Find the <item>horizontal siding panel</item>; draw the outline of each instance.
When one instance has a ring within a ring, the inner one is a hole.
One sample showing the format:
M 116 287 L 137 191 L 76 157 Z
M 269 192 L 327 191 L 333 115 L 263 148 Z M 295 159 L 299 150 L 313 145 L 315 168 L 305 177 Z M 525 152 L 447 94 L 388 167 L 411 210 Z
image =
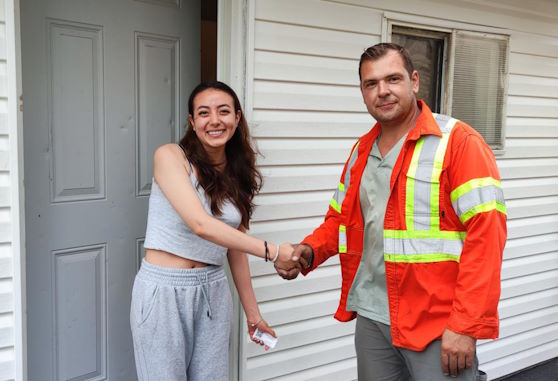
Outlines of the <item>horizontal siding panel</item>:
M 5 113 L 0 112 L 0 134 L 3 135 L 9 134 L 7 133 L 9 132 L 8 119 L 7 114 Z
M 276 351 L 281 351 L 315 343 L 338 338 L 354 334 L 355 328 L 355 322 L 343 323 L 336 320 L 331 316 L 327 316 L 321 318 L 304 321 L 284 326 L 276 327 L 274 329 L 279 339 L 277 345 L 274 349 Z M 257 345 L 247 345 L 247 356 L 251 358 L 265 353 L 264 347 Z M 246 338 L 248 344 L 250 340 Z
M 10 293 L 5 292 L 7 293 L 0 293 L 0 313 L 12 312 L 13 310 L 13 295 L 10 291 Z
M 501 320 L 500 329 L 500 337 L 507 337 L 529 331 L 529 330 L 534 329 L 541 328 L 548 325 L 558 323 L 558 305 L 548 308 L 528 312 L 528 313 Z
M 286 221 L 268 222 L 270 221 L 255 223 L 251 225 L 250 233 L 262 239 L 272 242 L 299 242 L 323 222 L 323 217 L 319 217 L 317 218 L 309 218 Z
M 333 113 L 325 111 L 306 111 L 302 110 L 298 111 L 291 110 L 287 111 L 283 110 L 279 111 L 273 110 L 255 110 L 252 114 L 251 128 L 253 136 L 258 137 L 272 137 L 276 138 L 287 137 L 305 137 L 314 139 L 317 137 L 349 137 L 356 139 L 366 133 L 373 127 L 375 122 L 371 116 L 367 113 Z
M 558 176 L 558 159 L 529 159 L 507 160 L 502 160 L 498 159 L 497 162 L 502 179 L 511 179 L 530 178 L 545 177 Z
M 323 292 L 310 294 L 302 294 L 291 297 L 287 299 L 281 299 L 267 302 L 259 303 L 259 307 L 262 314 L 266 319 L 270 326 L 274 327 L 299 321 L 328 316 L 332 318 L 338 306 L 340 294 L 340 290 L 331 290 Z
M 3 278 L 13 277 L 12 263 L 12 259 L 11 257 L 9 258 L 0 258 L 0 279 Z
M 256 0 L 255 18 L 279 22 L 303 25 L 320 28 L 333 29 L 363 33 L 381 34 L 382 12 L 317 0 L 306 0 L 302 2 L 298 0 Z
M 308 166 L 274 167 L 265 167 L 260 169 L 264 178 L 263 187 L 261 193 L 275 193 L 305 191 L 333 190 L 338 186 L 340 177 L 343 169 L 343 164 L 338 165 Z
M 294 280 L 285 283 L 282 279 L 276 275 L 265 276 L 252 278 L 252 283 L 257 300 L 261 302 L 278 299 L 285 298 L 302 293 L 310 293 L 326 291 L 340 288 L 341 282 L 340 269 L 336 267 L 328 267 L 322 268 L 320 267 L 312 272 L 312 276 L 304 277 L 300 277 Z
M 261 50 L 283 52 L 352 59 L 358 59 L 365 49 L 370 46 L 380 42 L 380 35 L 369 35 L 347 32 L 327 30 L 261 21 L 255 21 L 255 50 Z
M 367 112 L 365 107 L 358 87 L 346 87 L 322 85 L 254 81 L 254 97 L 253 106 L 255 109 L 292 110 L 303 110 L 336 112 Z
M 482 368 L 488 375 L 490 380 L 509 374 L 513 373 L 536 364 L 553 358 L 558 357 L 558 341 L 556 341 L 536 346 L 527 350 L 509 355 L 492 362 L 487 362 L 483 363 Z M 483 359 L 479 356 L 481 360 Z
M 528 294 L 509 299 L 500 300 L 498 309 L 501 320 L 502 319 L 524 314 L 540 309 L 549 308 L 555 306 L 558 296 L 558 288 L 552 288 L 546 290 L 540 291 L 532 294 Z
M 7 207 L 11 206 L 11 192 L 9 187 L 0 187 L 0 207 Z
M 343 123 L 323 122 L 303 122 L 294 120 L 292 121 L 278 122 L 264 121 L 254 123 L 251 132 L 253 137 L 258 138 L 276 137 L 277 138 L 314 138 L 318 137 L 325 138 L 351 138 L 354 144 L 357 138 L 368 132 L 373 125 L 370 123 L 351 123 L 347 122 Z
M 332 362 L 355 357 L 353 335 L 324 342 L 316 343 L 287 351 L 275 352 L 247 360 L 246 367 L 247 380 L 263 380 L 300 371 L 307 368 L 321 366 Z
M 544 139 L 509 139 L 506 141 L 506 145 L 504 158 L 514 158 L 518 159 L 521 158 L 525 159 L 529 158 L 552 157 L 558 157 L 558 138 L 546 138 Z
M 506 203 L 508 216 L 509 219 L 513 219 L 537 216 L 553 214 L 558 214 L 558 198 L 556 195 L 551 197 L 541 197 L 528 199 L 514 200 L 510 200 Z
M 541 97 L 558 98 L 558 78 L 545 78 L 520 75 L 510 75 L 509 80 L 508 95 L 524 96 Z
M 0 151 L 0 171 L 8 171 L 10 168 L 10 161 L 9 156 L 10 158 L 10 153 L 6 151 Z
M 554 38 L 546 36 L 525 33 L 514 31 L 511 36 L 510 41 L 510 52 L 551 57 L 558 58 L 558 38 Z M 536 41 L 536 43 L 532 42 Z
M 553 215 L 549 216 L 535 217 L 515 220 L 508 220 L 507 224 L 508 228 L 508 239 L 555 233 L 558 233 L 558 215 Z
M 558 233 L 553 234 L 539 235 L 531 237 L 508 239 L 506 245 L 504 252 L 504 259 L 510 259 L 530 256 L 555 251 L 558 247 Z
M 506 121 L 506 136 L 509 138 L 558 138 L 558 119 L 542 118 L 518 118 L 508 117 Z
M 516 278 L 532 274 L 541 273 L 551 270 L 558 270 L 558 247 L 556 247 L 554 252 L 536 255 L 514 259 L 505 260 L 502 266 L 502 280 Z
M 0 223 L 0 243 L 4 243 L 11 242 L 11 224 L 9 223 Z
M 290 375 L 274 378 L 274 381 L 329 381 L 352 380 L 357 380 L 357 367 L 356 358 L 352 358 L 346 360 L 334 362 L 314 368 L 301 371 L 293 375 Z
M 261 195 L 254 200 L 257 206 L 251 221 L 274 220 L 289 218 L 295 218 L 313 216 L 323 216 L 326 212 L 332 196 L 332 192 L 327 191 L 323 192 L 313 192 L 297 194 L 279 195 Z
M 0 348 L 3 348 L 10 347 L 14 346 L 14 336 L 13 327 L 1 327 L 0 330 Z
M 502 280 L 502 288 L 501 299 L 505 299 L 527 294 L 558 287 L 558 270 L 545 271 L 547 272 L 528 275 L 517 278 Z
M 489 362 L 515 354 L 556 340 L 558 343 L 558 323 L 556 323 L 516 335 L 509 337 L 502 338 L 486 346 L 480 346 L 478 349 L 478 355 L 482 360 L 484 362 Z
M 359 86 L 358 70 L 359 60 L 352 60 L 301 55 L 297 54 L 289 54 L 261 51 L 256 51 L 254 59 L 255 63 L 254 76 L 255 80 L 265 80 L 307 82 L 338 85 Z
M 524 54 L 510 53 L 509 70 L 509 74 L 517 74 L 558 78 L 558 58 L 553 58 L 538 56 Z
M 15 379 L 15 369 L 14 364 L 16 363 L 12 360 L 5 360 L 0 358 L 0 380 L 11 380 Z
M 274 165 L 313 164 L 331 164 L 344 163 L 350 153 L 351 148 L 356 142 L 352 139 L 304 140 L 284 139 L 273 139 L 275 140 L 258 141 L 257 145 L 262 155 L 258 163 L 265 166 Z
M 518 199 L 531 197 L 548 196 L 558 195 L 558 177 L 548 177 L 550 178 L 533 179 L 523 180 L 525 179 L 505 180 L 502 181 L 502 186 L 506 200 Z
M 558 99 L 528 97 L 508 96 L 507 107 L 507 112 L 508 116 L 523 117 L 537 117 L 558 118 Z

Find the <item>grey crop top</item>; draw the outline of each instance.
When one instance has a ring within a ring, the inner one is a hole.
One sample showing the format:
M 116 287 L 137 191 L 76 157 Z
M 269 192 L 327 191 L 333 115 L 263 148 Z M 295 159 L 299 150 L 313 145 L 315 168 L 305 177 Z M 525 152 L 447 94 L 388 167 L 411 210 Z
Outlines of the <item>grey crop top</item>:
M 213 265 L 223 265 L 227 249 L 195 235 L 193 231 L 187 226 L 179 215 L 174 209 L 158 185 L 153 178 L 149 204 L 146 233 L 144 245 L 145 248 L 165 251 L 178 256 Z M 222 215 L 215 217 L 236 229 L 240 225 L 241 219 L 240 211 L 228 200 L 222 204 Z M 193 170 L 190 165 L 190 180 L 207 213 L 213 215 L 204 189 L 199 185 Z

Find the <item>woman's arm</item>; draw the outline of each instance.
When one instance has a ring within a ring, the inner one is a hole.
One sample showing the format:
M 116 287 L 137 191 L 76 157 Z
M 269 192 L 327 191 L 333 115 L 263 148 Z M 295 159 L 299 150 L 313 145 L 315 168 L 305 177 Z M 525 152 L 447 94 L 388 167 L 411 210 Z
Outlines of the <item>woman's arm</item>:
M 167 144 L 158 148 L 154 155 L 154 178 L 170 203 L 184 221 L 196 235 L 207 240 L 230 249 L 248 253 L 263 258 L 265 257 L 265 250 L 264 241 L 248 235 L 232 227 L 208 214 L 205 210 L 194 188 L 190 182 L 188 170 L 183 154 L 178 146 L 174 144 Z M 290 258 L 293 251 L 291 245 L 280 245 L 278 262 L 290 262 L 292 266 L 297 264 L 299 258 Z M 272 259 L 277 249 L 275 244 L 268 244 L 270 256 Z
M 250 276 L 248 259 L 245 253 L 230 249 L 227 255 L 229 264 L 235 285 L 237 289 L 247 320 L 249 334 L 253 341 L 261 343 L 259 340 L 252 338 L 256 327 L 261 331 L 269 333 L 276 338 L 275 332 L 268 326 L 267 322 L 263 319 L 259 310 L 258 306 L 252 285 Z M 239 230 L 244 231 L 241 227 Z

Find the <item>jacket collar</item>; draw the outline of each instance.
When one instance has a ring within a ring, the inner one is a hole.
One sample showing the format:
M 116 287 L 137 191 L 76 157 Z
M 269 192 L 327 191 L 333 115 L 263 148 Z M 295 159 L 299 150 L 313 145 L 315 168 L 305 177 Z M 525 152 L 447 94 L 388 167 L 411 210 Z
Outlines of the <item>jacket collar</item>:
M 433 135 L 441 137 L 442 135 L 441 131 L 437 123 L 431 110 L 423 100 L 417 100 L 417 104 L 421 111 L 417 119 L 415 126 L 408 132 L 407 140 L 417 140 L 424 135 Z M 380 124 L 376 123 L 372 129 L 360 139 L 364 143 L 371 143 L 376 139 L 380 131 Z

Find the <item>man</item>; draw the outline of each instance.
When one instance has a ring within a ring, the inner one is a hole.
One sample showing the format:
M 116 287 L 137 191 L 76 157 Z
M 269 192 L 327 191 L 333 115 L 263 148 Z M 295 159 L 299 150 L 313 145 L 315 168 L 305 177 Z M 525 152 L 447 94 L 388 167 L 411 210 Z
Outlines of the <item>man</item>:
M 404 380 L 435 381 L 455 377 L 459 380 L 477 380 L 476 339 L 497 338 L 499 325 L 497 308 L 500 292 L 500 270 L 506 235 L 506 211 L 494 156 L 480 135 L 465 123 L 447 116 L 433 114 L 424 102 L 415 98 L 419 89 L 419 78 L 405 49 L 395 44 L 380 43 L 369 48 L 362 54 L 359 65 L 360 87 L 366 108 L 378 123 L 356 143 L 345 165 L 341 179 L 323 223 L 297 247 L 294 255 L 302 258 L 304 275 L 338 252 L 342 271 L 342 286 L 340 303 L 334 318 L 345 322 L 357 317 L 355 339 L 359 380 Z M 296 277 L 301 268 L 278 269 L 279 274 L 288 280 Z

